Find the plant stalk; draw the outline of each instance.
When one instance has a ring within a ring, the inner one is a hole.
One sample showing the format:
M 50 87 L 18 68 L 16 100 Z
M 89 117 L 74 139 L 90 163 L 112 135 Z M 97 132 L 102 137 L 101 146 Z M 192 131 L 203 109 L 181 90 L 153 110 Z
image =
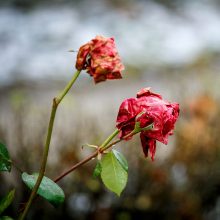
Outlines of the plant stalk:
M 153 125 L 154 124 L 151 124 L 146 127 L 142 129 L 141 128 L 135 129 L 131 132 L 125 136 L 111 143 L 110 143 L 114 138 L 114 137 L 121 131 L 117 129 L 99 146 L 96 151 L 81 161 L 71 167 L 66 171 L 64 172 L 56 178 L 55 177 L 54 182 L 58 182 L 59 181 L 67 175 L 72 172 L 79 167 L 84 164 L 88 162 L 97 156 L 99 155 L 97 154 L 103 153 L 103 152 L 111 147 L 116 144 L 122 141 L 123 140 L 125 140 L 130 137 L 142 131 L 144 131 L 151 130 Z
M 50 119 L 48 127 L 47 136 L 44 149 L 43 154 L 41 165 L 38 177 L 35 185 L 33 189 L 27 202 L 23 212 L 19 218 L 19 220 L 24 220 L 36 195 L 42 180 L 45 173 L 47 161 L 49 150 L 51 139 L 56 113 L 58 106 L 70 89 L 78 77 L 80 73 L 80 71 L 76 71 L 72 78 L 61 93 L 56 97 L 53 100 L 51 112 Z
M 98 154 L 103 152 L 105 147 L 109 144 L 112 140 L 119 132 L 119 130 L 117 129 L 100 145 L 102 146 L 98 147 L 96 151 L 81 161 L 71 167 L 66 171 L 64 172 L 55 179 L 54 178 L 54 182 L 57 182 L 70 173 L 76 169 L 80 166 L 86 163 L 97 156 Z
M 96 151 L 81 161 L 71 167 L 66 171 L 53 180 L 54 182 L 58 182 L 59 181 L 67 175 L 72 172 L 79 167 L 88 162 L 94 158 L 100 153 L 104 153 L 103 152 L 111 147 L 116 144 L 128 138 L 129 137 L 134 135 L 138 133 L 139 132 L 133 131 L 127 135 L 120 139 L 118 139 L 115 141 L 111 143 L 110 143 L 113 139 L 119 132 L 119 131 L 120 130 L 116 129 L 101 145 Z

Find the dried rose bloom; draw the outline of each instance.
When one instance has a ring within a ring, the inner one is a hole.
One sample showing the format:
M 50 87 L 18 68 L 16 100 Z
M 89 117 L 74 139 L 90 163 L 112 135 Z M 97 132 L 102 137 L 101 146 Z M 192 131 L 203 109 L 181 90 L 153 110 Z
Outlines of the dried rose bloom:
M 133 131 L 135 126 L 135 123 L 139 122 L 141 128 L 147 127 L 149 125 L 153 123 L 153 129 L 140 132 L 140 136 L 143 150 L 145 156 L 148 156 L 148 150 L 150 154 L 153 161 L 156 150 L 156 140 L 166 144 L 168 143 L 168 136 L 173 134 L 174 125 L 179 115 L 179 104 L 175 103 L 171 103 L 162 99 L 162 98 L 159 94 L 153 93 L 148 89 L 150 88 L 146 88 L 137 93 L 137 98 L 130 98 L 123 101 L 119 109 L 119 112 L 117 118 L 117 127 L 120 131 L 119 135 L 121 139 L 122 138 Z
M 117 51 L 116 46 L 114 40 L 114 38 L 106 38 L 102 36 L 96 36 L 96 38 L 91 40 L 91 41 L 80 47 L 78 54 L 77 53 L 76 68 L 78 70 L 86 70 L 94 79 L 95 83 L 102 82 L 100 81 L 105 81 L 107 79 L 118 79 L 122 78 L 121 73 L 124 68 L 123 64 L 121 63 L 121 59 Z

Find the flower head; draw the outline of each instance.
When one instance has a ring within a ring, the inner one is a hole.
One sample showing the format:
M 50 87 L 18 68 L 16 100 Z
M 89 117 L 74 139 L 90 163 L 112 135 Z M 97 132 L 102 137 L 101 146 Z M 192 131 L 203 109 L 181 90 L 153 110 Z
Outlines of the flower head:
M 162 97 L 158 94 L 151 92 L 149 88 L 145 88 L 137 93 L 137 98 L 130 98 L 123 101 L 119 109 L 119 112 L 117 118 L 117 124 L 116 126 L 120 131 L 119 135 L 121 139 L 133 131 L 137 122 L 140 124 L 140 128 L 144 128 L 153 123 L 153 129 L 147 130 L 143 129 L 140 133 L 140 135 L 143 151 L 146 157 L 149 152 L 153 161 L 156 150 L 156 140 L 166 144 L 168 143 L 168 136 L 173 134 L 174 125 L 179 115 L 179 104 L 175 103 L 171 103 L 162 99 Z M 130 137 L 126 139 L 130 139 Z
M 77 55 L 76 68 L 78 70 L 86 70 L 94 79 L 95 83 L 102 82 L 100 81 L 105 81 L 107 79 L 118 79 L 122 78 L 121 73 L 124 68 L 123 64 L 121 63 L 121 59 L 116 49 L 114 38 L 106 38 L 102 36 L 96 36 L 96 38 L 91 40 L 91 41 L 80 47 L 79 51 Z

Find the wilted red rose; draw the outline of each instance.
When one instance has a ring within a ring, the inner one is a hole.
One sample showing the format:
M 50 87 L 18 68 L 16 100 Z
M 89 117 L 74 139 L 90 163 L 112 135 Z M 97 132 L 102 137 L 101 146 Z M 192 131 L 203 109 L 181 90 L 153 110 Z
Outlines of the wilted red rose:
M 148 150 L 150 154 L 153 161 L 156 149 L 156 140 L 166 144 L 168 143 L 168 136 L 173 134 L 174 125 L 179 115 L 179 104 L 175 103 L 171 103 L 162 99 L 162 97 L 158 94 L 151 92 L 149 88 L 146 88 L 137 93 L 137 98 L 131 98 L 127 99 L 121 104 L 117 118 L 117 127 L 120 131 L 119 135 L 121 139 L 133 131 L 135 126 L 135 123 L 139 122 L 141 128 L 147 127 L 149 125 L 153 123 L 153 127 L 151 130 L 141 131 L 140 135 L 143 151 L 146 157 L 148 155 Z M 130 139 L 130 137 L 126 139 Z
M 106 38 L 102 36 L 96 36 L 96 38 L 91 40 L 91 41 L 80 47 L 78 54 L 77 53 L 76 68 L 78 70 L 87 70 L 87 71 L 94 79 L 95 83 L 102 82 L 100 81 L 105 81 L 107 79 L 118 79 L 122 78 L 121 73 L 124 68 L 123 64 L 121 63 L 121 59 L 116 49 L 114 38 Z

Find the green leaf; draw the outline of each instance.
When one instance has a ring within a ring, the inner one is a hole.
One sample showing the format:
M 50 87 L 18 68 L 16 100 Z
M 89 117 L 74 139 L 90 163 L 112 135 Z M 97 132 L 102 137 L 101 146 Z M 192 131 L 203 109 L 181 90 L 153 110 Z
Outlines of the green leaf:
M 64 202 L 65 196 L 63 191 L 57 184 L 47 177 L 44 176 L 41 183 L 37 193 L 38 194 L 47 200 L 53 205 L 55 206 L 55 207 Z M 22 179 L 27 186 L 31 189 L 33 189 L 38 177 L 38 173 L 34 173 L 33 175 L 28 175 L 26 172 L 22 173 Z
M 113 150 L 112 151 L 117 159 L 118 161 L 125 170 L 126 171 L 128 171 L 128 164 L 126 159 L 123 155 L 123 153 L 122 155 L 119 151 Z
M 0 171 L 6 171 L 10 172 L 11 170 L 11 162 L 9 154 L 7 149 L 5 145 L 0 142 Z
M 93 173 L 93 177 L 95 178 L 99 176 L 100 176 L 102 169 L 102 167 L 100 161 L 98 161 L 95 168 Z
M 11 217 L 7 216 L 2 216 L 1 218 L 0 216 L 0 220 L 13 220 Z
M 128 175 L 126 171 L 118 161 L 113 152 L 110 152 L 105 155 L 104 156 L 101 161 L 102 170 L 101 173 L 101 178 L 106 187 L 110 190 L 114 192 L 119 196 L 124 188 L 125 188 L 127 181 Z
M 0 214 L 11 204 L 14 198 L 15 190 L 11 190 L 4 198 L 0 200 Z

